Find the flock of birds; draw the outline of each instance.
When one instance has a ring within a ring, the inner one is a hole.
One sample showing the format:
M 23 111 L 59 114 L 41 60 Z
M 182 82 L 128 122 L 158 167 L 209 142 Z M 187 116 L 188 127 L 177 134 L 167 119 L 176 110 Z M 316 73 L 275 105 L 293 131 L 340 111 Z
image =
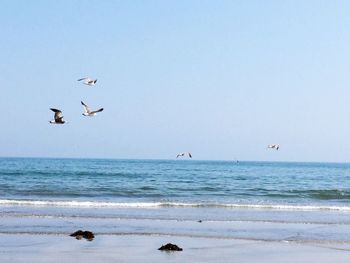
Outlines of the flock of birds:
M 50 108 L 50 110 L 54 112 L 54 119 L 48 122 L 51 124 L 65 124 L 66 122 L 63 118 L 62 111 L 58 109 L 54 108 Z M 81 103 L 84 108 L 83 116 L 87 116 L 91 117 L 96 116 L 96 114 L 103 111 L 105 109 L 101 108 L 97 110 L 91 110 L 89 106 L 82 101 L 81 102 Z M 83 78 L 81 78 L 76 81 L 82 82 L 84 85 L 93 86 L 96 84 L 97 80 L 98 79 L 94 79 L 87 77 Z M 185 152 L 177 154 L 176 158 L 189 156 L 187 157 L 192 158 L 192 154 L 189 152 Z M 271 144 L 266 148 L 270 149 L 279 150 L 280 146 L 279 144 Z
M 186 155 L 188 155 L 189 158 L 192 158 L 192 154 L 190 152 L 184 153 L 186 152 L 177 154 L 176 158 L 183 157 Z
M 51 124 L 65 124 L 66 122 L 63 118 L 62 111 L 58 109 L 54 108 L 50 108 L 50 110 L 54 112 L 54 119 L 48 122 Z M 83 104 L 84 110 L 84 111 L 82 115 L 91 117 L 96 116 L 97 113 L 103 111 L 103 108 L 101 108 L 97 110 L 91 110 L 89 106 L 82 101 L 81 102 L 82 106 Z M 81 78 L 77 80 L 82 83 L 89 86 L 93 86 L 96 84 L 97 80 L 98 79 L 92 79 L 88 77 L 84 77 L 86 78 Z
M 187 157 L 192 158 L 192 154 L 189 152 L 185 152 L 177 154 L 176 158 L 183 157 L 189 156 Z M 269 149 L 273 149 L 278 151 L 280 147 L 280 145 L 278 144 L 271 144 L 266 147 Z

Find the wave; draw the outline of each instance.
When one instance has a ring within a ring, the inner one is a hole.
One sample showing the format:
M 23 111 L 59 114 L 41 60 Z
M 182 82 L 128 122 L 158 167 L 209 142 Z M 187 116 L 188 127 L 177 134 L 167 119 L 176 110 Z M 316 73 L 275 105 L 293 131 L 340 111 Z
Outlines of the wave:
M 287 192 L 286 196 L 288 196 L 288 194 L 295 195 L 296 197 L 300 197 L 305 198 L 305 197 L 318 200 L 342 200 L 340 199 L 346 200 L 350 200 L 350 190 L 344 189 L 310 189 L 306 190 L 292 190 Z M 283 192 L 281 195 L 283 196 Z
M 65 201 L 43 200 L 20 200 L 0 199 L 0 205 L 15 206 L 44 206 L 57 207 L 80 208 L 167 208 L 165 207 L 174 208 L 216 208 L 239 209 L 262 209 L 281 210 L 304 211 L 339 211 L 350 212 L 350 206 L 304 205 L 269 204 L 251 204 L 229 203 L 192 203 L 170 202 L 113 202 L 91 201 Z

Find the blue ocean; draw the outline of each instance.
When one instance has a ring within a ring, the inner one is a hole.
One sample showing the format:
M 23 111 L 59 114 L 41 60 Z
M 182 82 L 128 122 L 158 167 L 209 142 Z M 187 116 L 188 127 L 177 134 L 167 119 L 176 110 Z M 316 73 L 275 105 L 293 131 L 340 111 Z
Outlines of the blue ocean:
M 82 222 L 101 234 L 111 233 L 118 234 L 173 234 L 255 239 L 264 240 L 291 240 L 295 241 L 320 240 L 350 242 L 350 205 L 350 164 L 336 163 L 299 163 L 178 160 L 123 160 L 101 159 L 52 159 L 30 158 L 0 158 L 0 233 L 68 233 L 72 228 L 81 226 Z M 190 222 L 189 226 L 177 225 L 176 222 Z M 193 227 L 194 222 L 204 222 L 199 226 Z M 173 227 L 169 229 L 169 221 Z

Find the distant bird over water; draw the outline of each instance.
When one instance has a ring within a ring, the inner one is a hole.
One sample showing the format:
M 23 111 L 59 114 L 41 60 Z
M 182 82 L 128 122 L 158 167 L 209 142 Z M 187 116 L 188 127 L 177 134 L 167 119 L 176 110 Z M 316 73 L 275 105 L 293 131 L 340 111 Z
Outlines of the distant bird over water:
M 99 112 L 102 112 L 103 110 L 103 108 L 101 108 L 95 111 L 91 111 L 91 110 L 88 105 L 86 105 L 82 100 L 81 103 L 83 105 L 84 109 L 84 113 L 81 115 L 93 117 L 94 116 Z
M 189 152 L 185 153 L 183 153 L 177 154 L 176 158 L 181 157 L 183 157 L 187 154 L 189 158 L 192 158 L 192 154 Z
M 268 145 L 268 148 L 272 149 L 279 150 L 279 146 L 280 148 L 279 144 L 270 144 L 272 145 Z
M 96 84 L 97 80 L 98 79 L 92 79 L 88 77 L 84 77 L 86 78 L 81 78 L 76 81 L 83 81 L 82 83 L 86 85 L 93 86 Z
M 53 108 L 51 108 L 49 109 L 55 113 L 54 116 L 54 120 L 51 120 L 50 123 L 53 124 L 63 124 L 66 122 L 63 119 L 62 112 L 60 110 Z

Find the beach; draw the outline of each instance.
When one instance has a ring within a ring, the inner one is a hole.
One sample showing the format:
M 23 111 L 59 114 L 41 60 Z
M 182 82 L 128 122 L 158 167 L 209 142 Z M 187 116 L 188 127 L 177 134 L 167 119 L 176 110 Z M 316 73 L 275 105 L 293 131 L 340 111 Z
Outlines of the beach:
M 80 208 L 71 215 L 72 209 L 47 207 L 43 206 L 32 207 L 6 205 L 1 207 L 0 262 L 309 262 L 317 257 L 317 262 L 348 262 L 350 255 L 350 224 L 345 222 L 341 224 L 328 222 L 330 218 L 339 218 L 349 216 L 349 213 L 329 211 L 323 217 L 313 211 L 280 211 L 255 209 L 235 210 L 236 215 L 242 215 L 235 220 L 225 221 L 218 220 L 166 219 L 156 215 L 162 213 L 171 214 L 167 208 L 160 209 L 148 208 L 107 208 Z M 93 231 L 96 237 L 91 241 L 77 239 L 68 235 L 79 229 Z M 186 214 L 196 213 L 193 208 L 171 208 L 173 214 L 183 219 Z M 158 248 L 167 243 L 172 243 L 181 247 L 184 251 L 159 251 Z M 290 220 L 281 221 L 277 218 L 271 220 L 266 217 L 274 213 Z M 305 223 L 307 217 L 312 217 L 317 221 Z M 131 216 L 137 214 L 142 216 Z
M 230 162 L 196 161 L 106 160 L 0 158 L 0 262 L 78 262 L 102 262 L 309 262 L 317 258 L 317 262 L 348 262 L 350 255 L 350 211 L 348 185 L 350 164 L 283 163 L 246 162 L 238 164 Z M 96 237 L 90 241 L 83 239 L 79 240 L 69 235 L 79 230 L 92 231 Z M 168 243 L 175 244 L 184 250 L 167 252 L 157 249 Z
M 77 240 L 66 235 L 48 234 L 0 234 L 0 262 L 105 262 L 263 262 L 310 262 L 315 259 L 319 262 L 348 262 L 350 255 L 350 244 L 336 244 L 307 242 L 307 243 L 257 241 L 247 240 L 197 237 L 186 237 L 174 235 L 141 235 L 137 234 L 109 235 L 97 235 L 93 241 Z M 167 242 L 173 242 L 182 247 L 184 251 L 176 252 L 163 252 L 156 249 Z

